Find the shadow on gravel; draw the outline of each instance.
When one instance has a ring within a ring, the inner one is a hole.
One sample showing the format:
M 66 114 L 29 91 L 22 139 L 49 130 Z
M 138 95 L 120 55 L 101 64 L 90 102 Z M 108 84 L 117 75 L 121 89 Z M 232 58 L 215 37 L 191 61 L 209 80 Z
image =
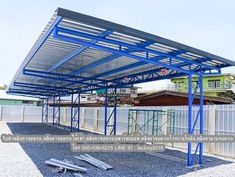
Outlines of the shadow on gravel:
M 30 143 L 21 143 L 21 145 L 24 150 L 34 163 L 40 171 L 45 177 L 60 176 L 63 174 L 59 173 L 53 173 L 53 167 L 47 166 L 44 162 L 50 158 L 54 158 L 62 160 L 65 159 L 71 160 L 77 165 L 83 166 L 88 169 L 87 173 L 83 176 L 96 177 L 140 177 L 167 177 L 171 176 L 173 177 L 185 174 L 189 172 L 195 171 L 195 169 L 186 168 L 186 164 L 174 162 L 169 160 L 163 159 L 142 153 L 88 153 L 91 155 L 113 166 L 113 170 L 104 171 L 84 162 L 78 160 L 74 158 L 74 155 L 85 154 L 83 153 L 74 153 L 70 151 L 70 144 L 42 144 L 38 143 L 34 144 Z M 36 135 L 49 134 L 60 135 L 69 134 L 69 131 L 68 131 L 40 123 L 7 123 L 8 126 L 13 134 Z M 204 158 L 205 164 L 205 168 L 216 166 L 223 164 L 228 164 L 232 162 L 212 157 L 205 156 Z M 163 153 L 165 154 L 186 159 L 186 154 L 182 152 L 174 150 L 167 150 Z M 62 176 L 65 177 L 73 176 L 72 173 L 67 172 Z

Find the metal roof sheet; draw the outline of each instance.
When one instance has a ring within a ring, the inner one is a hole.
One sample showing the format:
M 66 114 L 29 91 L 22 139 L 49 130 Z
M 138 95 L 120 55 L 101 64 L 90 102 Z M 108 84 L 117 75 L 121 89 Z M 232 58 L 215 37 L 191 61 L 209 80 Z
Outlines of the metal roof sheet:
M 9 88 L 8 93 L 12 93 L 25 95 L 29 94 L 33 96 L 49 96 L 55 94 L 69 94 L 73 91 L 82 92 L 108 87 L 122 87 L 144 82 L 168 78 L 190 74 L 196 74 L 211 71 L 220 71 L 221 68 L 235 65 L 235 62 L 183 44 L 179 43 L 148 33 L 128 27 L 104 20 L 64 9 L 58 8 L 35 43 L 16 73 Z M 161 70 L 166 70 L 165 75 Z

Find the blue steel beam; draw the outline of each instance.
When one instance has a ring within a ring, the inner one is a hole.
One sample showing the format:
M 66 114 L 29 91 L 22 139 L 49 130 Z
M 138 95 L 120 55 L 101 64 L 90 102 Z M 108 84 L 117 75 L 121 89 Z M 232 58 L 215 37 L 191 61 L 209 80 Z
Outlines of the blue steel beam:
M 120 72 L 130 69 L 131 69 L 141 66 L 145 64 L 149 64 L 145 62 L 137 62 L 132 64 L 131 64 L 117 68 L 113 70 L 108 71 L 103 73 L 98 74 L 94 76 L 91 76 L 97 78 L 106 76 L 114 74 Z M 176 53 L 173 55 L 178 55 L 183 53 L 186 51 L 180 51 Z M 184 62 L 184 66 L 188 65 L 189 64 L 185 64 Z M 163 60 L 165 58 L 164 56 Z
M 28 88 L 9 88 L 9 91 L 24 91 L 32 93 L 30 92 L 34 91 Z M 49 91 L 49 89 L 46 93 L 54 94 L 53 93 L 55 92 L 53 91 Z M 36 91 L 42 93 L 46 91 L 44 90 L 40 90 L 42 91 Z
M 86 87 L 80 89 L 82 90 L 80 90 L 82 93 L 86 91 L 90 91 L 100 89 L 111 88 L 117 87 L 120 88 L 128 86 L 126 85 L 131 85 L 139 83 L 154 81 L 158 80 L 169 79 L 175 77 L 185 76 L 187 74 L 181 73 L 172 74 L 168 76 L 160 76 L 156 74 L 151 74 L 150 72 L 150 75 L 152 76 L 147 79 L 143 79 L 144 76 L 145 78 L 145 74 L 141 75 L 137 77 L 138 76 L 135 76 L 131 78 L 128 78 L 131 80 L 127 82 L 123 81 L 122 83 L 121 81 L 117 83 L 110 85 L 102 87 Z M 139 77 L 141 78 L 138 78 Z
M 130 78 L 137 77 L 148 74 L 160 72 L 162 68 L 158 68 L 156 69 L 155 69 L 148 71 L 143 72 L 134 74 L 128 76 L 124 76 L 117 78 L 116 78 L 112 80 L 114 84 L 115 83 L 118 82 L 126 78 Z M 183 64 L 179 63 L 181 64 L 176 64 L 175 67 L 182 67 L 186 65 L 184 62 Z M 202 69 L 196 69 L 193 71 L 198 72 L 202 71 L 200 70 Z M 145 82 L 148 80 L 144 80 L 141 82 Z M 203 69 L 203 71 L 208 71 L 204 69 Z
M 17 87 L 21 87 L 23 89 L 27 89 L 27 91 L 35 92 L 36 91 L 40 91 L 54 93 L 62 93 L 67 94 L 71 92 L 67 91 L 61 91 L 63 90 L 48 88 L 50 89 L 47 88 L 39 87 L 24 85 L 16 85 Z
M 160 76 L 158 72 L 161 70 L 157 69 L 154 69 L 154 70 L 142 72 L 142 73 L 133 74 L 128 76 L 124 76 L 119 78 L 115 80 L 113 80 L 113 84 L 110 84 L 106 86 L 109 88 L 120 87 L 124 87 L 128 85 L 131 85 L 140 83 L 153 81 L 165 79 L 168 79 L 176 77 L 186 76 L 188 74 L 180 73 L 171 73 L 174 71 L 172 70 L 167 74 L 169 75 L 164 76 Z M 86 90 L 89 91 L 100 89 L 103 89 L 107 87 L 105 86 L 103 87 L 87 87 L 81 88 L 81 90 L 79 91 L 85 92 Z M 199 72 L 201 69 L 197 70 L 194 72 Z M 127 80 L 129 81 L 125 81 L 125 78 L 129 79 Z
M 32 59 L 36 54 L 41 47 L 51 34 L 54 29 L 55 25 L 56 26 L 61 22 L 62 18 L 63 17 L 58 16 L 50 27 L 46 33 L 36 47 L 32 52 L 31 57 L 30 55 L 29 59 L 25 65 L 24 68 L 26 68 L 26 67 Z M 16 78 L 15 80 L 21 75 L 19 74 Z
M 95 62 L 87 65 L 69 74 L 74 75 L 76 75 L 80 73 L 91 69 L 98 66 L 106 63 L 113 60 L 118 58 L 122 56 L 121 55 L 115 54 L 110 56 L 109 56 Z M 149 43 L 145 43 L 140 46 L 150 45 L 149 44 Z M 131 52 L 134 50 L 126 50 L 126 52 Z M 147 63 L 142 62 L 145 64 Z M 97 78 L 96 75 L 95 78 Z
M 161 56 L 174 58 L 180 61 L 198 65 L 211 69 L 213 69 L 213 67 L 209 65 L 197 62 L 194 62 L 194 61 L 183 57 L 175 56 L 162 52 L 146 48 L 142 48 L 134 45 L 119 41 L 118 41 L 111 39 L 103 38 L 93 35 L 77 31 L 74 31 L 72 30 L 59 27 L 55 27 L 55 30 L 57 30 L 57 33 L 54 33 L 55 36 L 62 32 L 63 33 L 79 36 L 94 40 L 100 41 L 113 44 L 120 46 L 124 46 L 138 51 L 144 51 L 142 52 L 152 53 L 157 55 L 161 55 Z
M 44 99 L 45 97 L 46 96 L 32 95 L 24 94 L 20 93 L 22 94 L 18 93 L 10 92 L 7 91 L 7 94 L 15 95 L 22 96 L 35 98 Z
M 219 68 L 219 70 L 215 72 L 216 71 L 211 71 L 211 70 L 208 72 L 204 72 L 203 75 L 206 76 L 210 76 L 221 75 L 221 68 Z M 227 66 L 228 68 L 228 65 Z M 225 65 L 225 67 L 226 67 L 226 66 Z
M 73 75 L 77 75 L 82 72 L 86 71 L 98 66 L 106 63 L 113 60 L 118 58 L 122 56 L 120 55 L 115 54 L 111 55 L 102 59 L 99 60 L 93 63 L 87 65 L 69 74 Z M 149 41 L 146 42 L 144 42 L 138 45 L 139 46 L 145 47 L 153 43 Z M 133 50 L 126 50 L 126 52 L 133 52 Z M 68 84 L 64 86 L 69 86 L 74 84 L 72 83 Z M 91 77 L 93 78 L 97 78 L 97 76 L 93 76 L 95 77 Z M 142 62 L 145 64 L 147 63 Z
M 117 86 L 120 87 L 124 87 L 126 85 L 132 85 L 138 83 L 146 82 L 155 80 L 164 79 L 172 77 L 177 77 L 185 75 L 186 74 L 181 73 L 180 75 L 179 73 L 168 75 L 170 76 L 159 76 L 159 74 L 153 72 L 158 72 L 161 70 L 157 69 L 159 70 L 154 70 L 150 72 L 146 72 L 139 74 L 129 75 L 132 77 L 128 83 L 122 82 L 121 82 L 123 78 L 119 78 L 118 84 L 117 82 L 115 85 L 113 84 L 110 85 L 109 88 Z M 91 90 L 95 90 L 100 88 L 104 88 L 106 87 L 105 85 L 102 87 L 91 87 L 87 89 L 85 89 L 87 88 L 83 89 L 88 91 Z M 148 74 L 148 76 L 145 75 Z M 79 92 L 78 90 L 77 94 Z M 69 94 L 68 92 L 67 94 Z M 146 79 L 143 79 L 144 78 Z
M 67 62 L 71 60 L 83 52 L 90 47 L 84 46 L 81 47 L 65 57 L 56 64 L 49 69 L 48 72 L 51 72 L 57 69 L 61 66 Z M 105 31 L 99 35 L 99 36 L 103 38 L 104 37 L 106 37 L 112 33 L 112 30 L 107 30 Z M 91 43 L 95 43 L 97 42 L 96 40 L 92 40 Z M 40 78 L 38 78 L 33 82 L 37 82 Z M 54 28 L 54 33 L 58 32 L 55 29 L 57 28 Z M 56 81 L 55 82 L 56 84 Z
M 94 77 L 96 78 L 110 75 L 115 73 L 124 71 L 130 69 L 137 67 L 140 65 L 140 67 L 143 63 L 147 64 L 145 63 L 147 62 L 137 62 L 135 63 L 121 67 L 118 68 L 113 70 L 109 71 L 93 76 L 92 75 L 92 79 Z M 179 64 L 175 64 L 176 67 L 183 67 L 189 65 L 186 63 L 181 63 Z M 151 71 L 147 71 L 150 72 L 156 72 L 162 70 L 160 69 L 164 69 L 164 67 L 160 67 L 162 68 L 155 69 Z M 128 76 L 122 76 L 124 77 L 114 79 L 114 81 L 112 82 L 114 82 L 119 79 L 122 79 Z M 200 71 L 197 69 L 201 67 L 194 68 L 195 72 Z M 204 59 L 201 61 L 205 62 L 210 60 L 209 59 Z M 67 86 L 70 86 L 75 84 L 73 83 L 69 84 L 65 85 Z M 197 61 L 199 61 L 198 59 Z
M 157 68 L 159 69 L 154 69 L 152 70 L 139 73 L 130 75 L 129 76 L 125 76 L 112 80 L 114 82 L 111 84 L 107 85 L 108 88 L 121 87 L 121 88 L 135 84 L 146 82 L 147 82 L 164 79 L 169 79 L 174 77 L 178 77 L 185 76 L 188 74 L 180 73 L 173 73 L 173 70 L 169 71 L 167 76 L 160 76 L 159 73 L 161 69 L 162 68 Z M 77 92 L 76 90 L 73 90 L 77 93 L 81 91 L 82 91 L 83 94 L 86 91 L 91 91 L 99 89 L 104 89 L 106 88 L 105 83 L 103 87 L 101 87 L 89 86 L 81 88 L 82 89 Z M 197 69 L 199 70 L 195 70 L 195 72 L 198 72 L 202 69 Z M 125 78 L 129 79 L 127 80 L 129 81 L 125 81 Z
M 48 30 L 41 40 L 36 47 L 32 52 L 31 56 L 30 57 L 30 58 L 27 63 L 26 62 L 24 69 L 36 54 L 41 47 L 47 39 L 51 34 L 54 29 L 55 25 L 56 26 L 61 22 L 62 18 L 63 17 L 58 16 Z
M 72 83 L 68 85 L 73 85 L 73 83 Z
M 14 82 L 14 86 L 24 87 L 29 88 L 33 88 L 37 89 L 46 90 L 46 91 L 49 90 L 49 91 L 51 90 L 64 92 L 73 90 L 69 88 L 58 87 L 54 86 L 43 85 L 37 84 L 24 83 L 20 82 Z
M 139 80 L 138 83 L 140 83 L 148 80 Z M 99 88 L 101 87 L 97 87 L 95 88 Z M 155 79 L 150 79 L 153 80 Z M 137 83 L 136 81 L 135 83 Z M 125 85 L 127 85 L 126 83 Z M 129 84 L 130 84 L 130 83 L 129 82 Z
M 113 79 L 113 83 L 123 83 L 134 84 L 142 82 L 147 82 L 152 81 L 151 76 L 157 75 L 155 76 L 158 77 L 159 77 L 159 72 L 161 72 L 161 68 L 156 68 L 158 69 L 154 69 L 149 71 L 145 71 L 140 73 L 132 74 L 128 76 L 124 76 L 117 78 Z M 178 73 L 178 72 L 175 74 L 172 75 L 177 75 L 180 76 L 185 75 L 185 73 Z M 140 82 L 132 82 L 132 80 L 130 79 L 138 80 L 139 76 L 140 78 Z M 168 74 L 169 75 L 163 76 L 160 77 L 162 78 L 166 77 L 166 79 L 170 76 L 172 76 Z M 130 81 L 126 82 L 127 78 Z
M 24 69 L 23 72 L 23 74 L 28 73 L 38 73 L 42 74 L 55 76 L 59 78 L 65 78 L 74 79 L 78 81 L 78 80 L 81 81 L 107 81 L 102 79 L 97 79 L 92 77 L 86 78 L 88 77 L 77 76 L 69 74 L 57 73 L 42 71 L 38 70 Z
M 84 71 L 88 70 L 101 64 L 103 64 L 107 62 L 117 58 L 119 56 L 117 55 L 111 55 L 110 57 L 104 58 L 103 59 L 88 65 L 73 73 L 71 73 L 75 75 L 77 74 Z M 130 65 L 118 68 L 111 71 L 110 71 L 103 73 L 93 76 L 92 77 L 92 78 L 96 78 L 101 77 L 105 75 L 108 75 L 114 72 L 119 72 L 123 70 L 127 69 L 131 67 L 135 67 L 140 66 L 144 64 L 148 64 L 145 62 L 139 62 L 131 64 Z M 164 59 L 161 57 L 156 57 L 154 60 L 154 61 Z M 72 83 L 64 85 L 66 88 L 66 86 L 70 86 L 74 84 Z
M 106 76 L 116 73 L 120 72 L 133 68 L 140 66 L 142 66 L 142 65 L 147 63 L 144 62 L 138 62 L 131 64 L 121 67 L 117 68 L 113 70 L 108 71 L 103 73 L 98 74 L 92 77 L 97 77 L 97 78 Z
M 131 64 L 121 67 L 118 68 L 113 70 L 109 71 L 93 76 L 92 75 L 92 79 L 94 77 L 96 78 L 110 75 L 116 73 L 124 71 L 130 69 L 140 66 L 144 64 L 146 64 L 146 62 L 137 62 L 132 64 Z M 182 63 L 174 65 L 177 67 L 181 67 L 189 65 L 187 63 L 183 63 L 181 64 Z M 159 71 L 165 67 L 163 67 L 156 70 L 155 68 L 156 71 L 152 71 L 154 72 Z M 70 84 L 64 85 L 66 86 L 70 86 L 75 84 L 72 83 Z M 127 76 L 124 76 L 120 78 L 124 78 Z M 203 60 L 206 61 L 208 60 Z M 119 79 L 114 79 L 117 80 Z
M 56 93 L 53 91 L 49 91 L 41 90 L 35 91 L 28 88 L 22 88 L 18 89 L 20 88 L 16 88 L 12 89 L 14 88 L 9 88 L 9 92 L 22 92 L 30 94 L 33 93 L 38 93 L 42 95 L 50 95 L 48 94 L 52 95 Z
M 35 73 L 35 71 L 33 72 L 25 72 L 22 74 L 36 77 L 39 77 L 52 80 L 62 81 L 72 83 L 84 85 L 90 85 L 88 86 L 97 85 L 98 87 L 98 84 L 94 83 L 92 84 L 80 81 L 73 80 L 59 77 L 49 76 L 53 73 L 41 73 L 37 71 Z
M 56 96 L 60 95 L 63 96 L 67 96 L 71 94 L 70 92 L 54 91 L 46 90 L 48 91 L 42 90 L 34 90 L 36 89 L 32 90 L 31 91 L 31 87 L 30 89 L 28 88 L 22 88 L 12 89 L 13 88 L 9 89 L 8 93 L 7 91 L 8 94 L 15 93 L 21 94 L 25 96 L 31 96 L 35 97 L 37 94 L 41 97 L 46 96 L 51 97 L 55 95 Z
M 91 69 L 95 67 L 106 63 L 115 59 L 116 59 L 122 55 L 113 55 L 106 57 L 93 63 L 87 65 L 69 74 L 74 75 L 76 75 L 80 73 Z
M 183 69 L 184 68 L 175 67 L 171 65 L 165 64 L 157 61 L 153 61 L 151 57 L 151 59 L 142 57 L 128 53 L 124 51 L 120 51 L 113 49 L 107 47 L 101 46 L 77 39 L 71 37 L 65 36 L 59 34 L 55 34 L 57 35 L 54 35 L 54 38 L 60 39 L 60 40 L 78 44 L 96 48 L 100 50 L 104 50 L 104 51 L 120 55 L 124 56 L 137 60 L 147 62 L 147 63 L 159 66 L 165 67 L 170 69 L 174 69 L 174 70 L 188 74 L 191 74 L 198 75 L 198 73 L 194 73 L 194 72 Z
M 31 95 L 41 96 L 50 97 L 54 95 L 52 94 L 47 94 L 40 92 L 29 92 L 21 90 L 11 90 L 6 92 L 9 94 L 13 94 L 12 93 L 16 94 Z
M 67 62 L 71 60 L 75 57 L 82 53 L 84 51 L 90 47 L 87 46 L 83 46 L 81 47 L 70 54 L 62 59 L 62 60 L 57 63 L 48 70 L 48 72 L 52 72 L 52 71 L 57 69 L 61 66 Z M 112 33 L 112 30 L 107 30 L 105 31 L 98 36 L 101 38 L 102 38 L 106 37 Z M 99 41 L 96 40 L 92 40 L 91 43 L 95 43 Z M 59 27 L 55 27 L 54 30 L 55 33 L 57 31 L 55 30 Z
M 21 88 L 18 88 L 13 90 L 22 91 L 27 91 L 28 94 L 34 93 L 38 93 L 38 92 L 42 93 L 46 92 L 44 93 L 50 93 L 51 95 L 55 94 L 53 95 L 58 95 L 59 93 L 64 96 L 69 95 L 71 92 L 71 90 L 66 90 L 56 89 L 44 87 L 38 87 L 31 85 L 33 86 L 27 85 L 16 84 L 14 85 Z M 12 90 L 12 88 L 8 89 L 11 90 Z

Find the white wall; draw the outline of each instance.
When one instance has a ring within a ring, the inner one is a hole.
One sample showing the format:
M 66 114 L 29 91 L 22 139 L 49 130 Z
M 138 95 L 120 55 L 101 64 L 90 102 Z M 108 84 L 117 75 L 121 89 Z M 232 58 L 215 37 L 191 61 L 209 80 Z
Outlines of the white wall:
M 222 135 L 226 134 L 235 135 L 235 105 L 205 105 L 204 108 L 204 134 L 218 134 Z M 41 107 L 27 106 L 0 106 L 0 121 L 15 122 L 41 122 L 41 114 L 42 110 Z M 80 126 L 85 129 L 100 132 L 102 133 L 104 129 L 104 108 L 100 107 L 81 107 L 81 122 Z M 175 134 L 180 134 L 187 133 L 187 106 L 170 106 L 168 107 L 134 107 L 136 109 L 152 109 L 165 110 L 170 109 L 175 111 Z M 235 157 L 235 143 L 215 143 L 217 144 L 209 143 L 211 144 L 204 143 L 205 151 L 209 152 L 213 154 L 217 154 L 225 156 L 230 156 Z M 128 110 L 133 107 L 117 107 L 117 134 L 121 134 L 128 131 Z M 70 125 L 70 108 L 61 108 L 61 123 L 64 124 Z M 174 143 L 174 147 L 186 148 L 187 147 L 186 143 Z M 52 122 L 52 108 L 49 108 L 49 122 Z M 198 108 L 193 108 L 193 117 L 195 117 Z M 198 124 L 195 129 L 198 133 Z M 111 109 L 108 109 L 109 114 L 111 113 Z

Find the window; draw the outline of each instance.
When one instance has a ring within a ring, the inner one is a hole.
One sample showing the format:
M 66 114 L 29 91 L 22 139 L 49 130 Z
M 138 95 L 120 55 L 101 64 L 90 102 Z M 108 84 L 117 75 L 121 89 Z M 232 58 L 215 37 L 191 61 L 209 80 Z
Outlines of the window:
M 130 92 L 131 94 L 135 94 L 136 92 L 136 90 L 135 89 L 131 89 Z
M 192 81 L 192 88 L 195 89 L 197 85 L 198 81 Z
M 220 81 L 216 81 L 216 88 L 220 88 Z
M 177 91 L 183 90 L 183 87 L 184 83 L 182 82 L 176 82 L 175 85 Z
M 35 104 L 34 103 L 33 101 L 26 100 L 22 100 L 22 104 L 26 106 L 31 105 Z
M 220 88 L 221 84 L 220 85 L 220 80 L 209 80 L 208 83 L 208 88 Z
M 122 93 L 126 92 L 126 89 L 124 88 L 120 88 L 120 92 Z

